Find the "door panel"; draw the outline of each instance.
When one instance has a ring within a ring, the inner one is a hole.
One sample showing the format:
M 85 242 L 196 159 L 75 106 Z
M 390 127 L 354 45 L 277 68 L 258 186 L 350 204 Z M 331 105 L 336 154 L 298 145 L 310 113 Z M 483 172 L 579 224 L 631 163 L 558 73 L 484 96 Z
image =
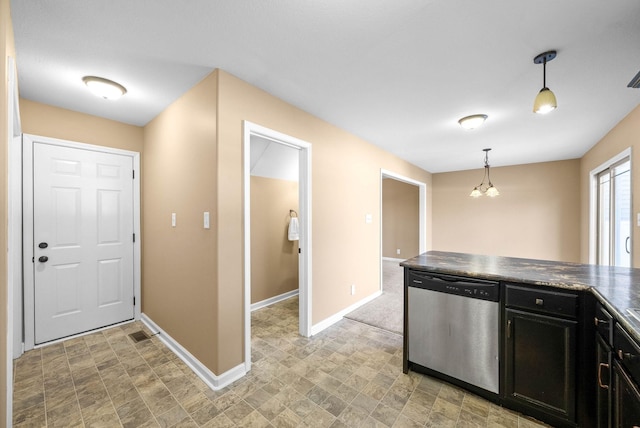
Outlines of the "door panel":
M 556 415 L 564 419 L 575 421 L 576 347 L 577 322 L 553 317 L 509 309 L 505 309 L 507 330 L 505 372 L 505 392 L 508 399 L 542 410 L 551 415 Z M 532 373 L 544 373 L 544 376 L 532 376 Z
M 35 343 L 41 343 L 134 318 L 133 297 L 133 181 L 132 177 L 133 159 L 129 156 L 65 147 L 42 143 L 33 143 L 34 193 L 34 256 Z

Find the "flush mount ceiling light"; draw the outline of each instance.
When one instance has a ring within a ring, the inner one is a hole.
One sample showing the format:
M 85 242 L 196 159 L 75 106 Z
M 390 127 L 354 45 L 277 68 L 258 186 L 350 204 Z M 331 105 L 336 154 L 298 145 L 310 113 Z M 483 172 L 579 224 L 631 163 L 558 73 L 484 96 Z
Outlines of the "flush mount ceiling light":
M 119 98 L 127 92 L 126 88 L 115 82 L 104 78 L 93 76 L 84 76 L 82 79 L 85 84 L 95 95 L 105 99 L 114 100 Z
M 476 128 L 480 126 L 484 123 L 488 116 L 484 114 L 476 114 L 474 115 L 467 116 L 458 120 L 458 122 L 463 129 L 470 130 Z
M 549 51 L 537 55 L 533 60 L 535 64 L 543 64 L 543 87 L 535 98 L 533 110 L 536 113 L 545 114 L 557 108 L 557 103 L 555 95 L 550 89 L 546 87 L 546 63 L 552 60 L 556 57 L 557 53 L 556 51 Z
M 490 197 L 495 197 L 500 194 L 496 187 L 491 183 L 490 176 L 490 166 L 488 162 L 488 153 L 492 148 L 486 148 L 482 150 L 485 152 L 484 176 L 481 183 L 473 189 L 469 196 L 477 198 L 485 194 Z M 487 180 L 487 183 L 484 181 Z

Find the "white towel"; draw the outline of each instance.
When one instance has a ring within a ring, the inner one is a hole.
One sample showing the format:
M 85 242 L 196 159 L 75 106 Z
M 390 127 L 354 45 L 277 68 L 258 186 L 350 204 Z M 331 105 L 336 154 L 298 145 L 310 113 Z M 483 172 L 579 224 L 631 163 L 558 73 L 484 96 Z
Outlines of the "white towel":
M 288 228 L 288 240 L 290 241 L 294 241 L 299 240 L 299 225 L 298 218 L 296 217 L 291 217 L 290 220 Z

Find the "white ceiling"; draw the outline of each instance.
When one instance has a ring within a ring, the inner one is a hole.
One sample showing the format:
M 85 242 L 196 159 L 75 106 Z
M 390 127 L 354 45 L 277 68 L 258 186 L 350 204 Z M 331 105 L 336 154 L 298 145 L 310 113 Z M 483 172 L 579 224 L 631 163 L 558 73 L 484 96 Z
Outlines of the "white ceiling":
M 326 0 L 320 1 L 278 0 L 192 0 L 188 1 L 74 0 L 41 1 L 11 0 L 16 44 L 20 92 L 28 99 L 142 126 L 216 67 L 222 69 L 433 173 L 482 167 L 484 147 L 493 147 L 489 161 L 496 166 L 575 158 L 581 156 L 640 102 L 640 90 L 625 87 L 640 68 L 640 2 L 636 0 L 552 0 L 518 1 L 496 0 Z M 542 85 L 542 66 L 533 64 L 534 55 L 552 49 L 558 50 L 558 57 L 547 65 L 547 86 L 555 92 L 560 107 L 544 117 L 532 113 L 533 100 Z M 115 80 L 127 87 L 128 93 L 116 103 L 96 98 L 83 87 L 81 76 L 96 75 Z M 490 117 L 483 128 L 464 132 L 456 122 L 461 116 L 483 112 Z
M 255 135 L 251 135 L 250 140 L 250 175 L 298 182 L 299 180 L 299 150 L 288 145 L 280 144 L 268 139 Z

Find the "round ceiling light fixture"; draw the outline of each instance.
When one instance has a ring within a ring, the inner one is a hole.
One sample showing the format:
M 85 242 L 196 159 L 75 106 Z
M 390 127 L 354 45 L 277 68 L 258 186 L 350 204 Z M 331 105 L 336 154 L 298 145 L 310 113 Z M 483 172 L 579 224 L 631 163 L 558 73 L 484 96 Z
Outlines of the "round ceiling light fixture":
M 111 80 L 95 76 L 85 76 L 81 79 L 85 84 L 95 95 L 105 99 L 114 100 L 118 99 L 127 92 L 125 87 Z
M 484 114 L 476 114 L 464 117 L 458 120 L 458 122 L 463 129 L 469 130 L 474 129 L 484 124 L 488 116 Z

